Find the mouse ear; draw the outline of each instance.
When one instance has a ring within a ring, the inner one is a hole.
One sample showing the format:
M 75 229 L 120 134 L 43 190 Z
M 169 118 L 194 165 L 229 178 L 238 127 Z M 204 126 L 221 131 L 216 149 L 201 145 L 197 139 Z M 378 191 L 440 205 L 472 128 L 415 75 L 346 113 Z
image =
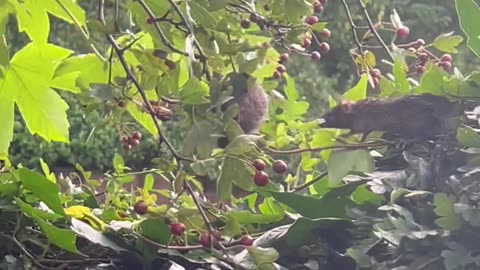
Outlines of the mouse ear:
M 348 113 L 350 113 L 352 109 L 352 103 L 349 101 L 345 99 L 342 99 L 340 102 L 340 108 L 341 108 L 343 112 Z

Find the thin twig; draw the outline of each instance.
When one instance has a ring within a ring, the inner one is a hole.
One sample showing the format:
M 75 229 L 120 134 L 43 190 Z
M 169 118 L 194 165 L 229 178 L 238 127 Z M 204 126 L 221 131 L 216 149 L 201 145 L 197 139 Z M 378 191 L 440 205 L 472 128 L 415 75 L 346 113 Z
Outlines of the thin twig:
M 211 81 L 211 76 L 208 70 L 207 59 L 207 58 L 204 52 L 199 43 L 196 39 L 197 38 L 193 37 L 193 44 L 196 48 L 199 54 L 199 59 L 203 64 L 203 71 L 206 77 L 207 81 Z M 170 4 L 174 9 L 180 18 L 187 30 L 187 36 L 189 35 L 193 35 L 193 32 L 187 20 L 177 4 L 174 0 L 168 0 Z
M 392 60 L 394 60 L 394 59 L 388 47 L 380 36 L 376 30 L 374 25 L 371 19 L 365 6 L 362 2 L 362 0 L 357 0 L 357 2 L 360 6 L 363 11 L 365 19 L 367 22 L 371 30 L 378 41 L 382 46 Z
M 131 80 L 137 89 L 140 94 L 145 105 L 153 121 L 159 136 L 159 146 L 163 143 L 167 146 L 168 149 L 177 161 L 193 161 L 190 159 L 182 156 L 176 151 L 172 145 L 164 135 L 156 118 L 155 112 L 146 95 L 145 92 L 133 73 L 130 70 L 126 61 L 124 57 L 124 52 L 119 46 L 111 34 L 105 34 L 106 38 L 112 47 L 116 54 L 126 74 L 127 79 Z M 99 0 L 98 15 L 97 13 L 98 19 L 101 23 L 105 24 L 104 13 L 104 0 Z M 138 2 L 142 2 L 141 0 Z
M 301 191 L 307 188 L 316 183 L 322 179 L 326 176 L 328 175 L 328 171 L 325 171 L 314 178 L 310 181 L 294 188 L 289 192 L 293 192 L 293 193 Z
M 154 21 L 153 25 L 156 30 L 158 33 L 163 44 L 164 44 L 170 49 L 174 52 L 188 57 L 188 53 L 185 52 L 174 47 L 168 39 L 155 21 L 155 16 L 153 13 L 143 0 L 137 0 L 137 1 L 142 7 L 148 15 L 150 19 Z
M 342 0 L 342 4 L 344 8 L 346 13 L 349 20 L 350 25 L 353 36 L 358 48 L 360 53 L 363 55 L 363 50 L 362 45 L 360 42 L 356 31 L 357 27 L 354 23 L 351 13 L 346 2 L 346 0 Z
M 287 150 L 281 151 L 283 150 L 277 150 L 269 148 L 265 149 L 268 151 L 275 154 L 281 154 L 285 155 L 296 154 L 307 152 L 318 152 L 326 150 L 335 149 L 352 149 L 373 148 L 380 148 L 385 146 L 389 144 L 390 143 L 382 142 L 374 142 L 372 143 L 348 144 L 344 145 L 337 145 L 324 147 L 312 148 L 299 149 Z

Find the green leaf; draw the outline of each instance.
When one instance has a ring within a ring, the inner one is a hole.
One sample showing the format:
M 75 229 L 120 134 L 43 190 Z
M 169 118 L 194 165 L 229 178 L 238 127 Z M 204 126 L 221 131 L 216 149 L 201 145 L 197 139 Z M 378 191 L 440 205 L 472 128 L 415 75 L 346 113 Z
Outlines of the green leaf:
M 355 86 L 350 89 L 344 93 L 343 97 L 348 100 L 353 101 L 358 101 L 366 98 L 366 94 L 368 78 L 366 73 L 365 75 L 365 73 L 361 75 L 360 79 Z
M 249 211 L 244 210 L 246 211 L 233 211 L 228 213 L 227 215 L 229 218 L 233 218 L 237 222 L 240 224 L 246 225 L 251 224 L 268 224 L 279 221 L 284 217 L 283 213 L 281 214 L 255 214 Z
M 324 218 L 312 219 L 303 217 L 299 217 L 290 227 L 286 235 L 286 245 L 291 248 L 295 248 L 309 242 L 315 234 L 317 232 L 320 230 L 330 230 L 335 231 L 336 234 L 340 234 L 342 230 L 353 227 L 352 221 L 348 219 L 334 218 Z M 343 232 L 344 235 L 347 232 Z
M 30 39 L 34 42 L 38 44 L 46 44 L 47 42 L 48 36 L 50 29 L 49 19 L 46 10 L 46 5 L 45 0 L 26 0 L 21 5 L 19 1 L 9 1 L 15 6 L 16 12 L 16 17 L 18 24 L 18 28 L 20 32 L 26 32 Z
M 300 195 L 292 193 L 275 192 L 271 192 L 272 196 L 279 202 L 284 204 L 290 208 L 294 210 L 302 216 L 314 219 L 317 218 L 347 218 L 345 207 L 349 205 L 353 205 L 352 201 L 346 197 L 338 198 L 319 199 L 308 196 Z
M 54 212 L 58 214 L 65 215 L 59 196 L 59 188 L 57 185 L 41 175 L 23 168 L 19 168 L 19 176 L 20 180 L 25 188 L 31 191 L 36 197 L 42 201 Z
M 434 200 L 433 205 L 435 206 L 434 211 L 440 218 L 435 221 L 436 224 L 445 229 L 450 230 L 454 230 L 459 228 L 461 224 L 459 219 L 456 215 L 454 209 L 454 203 L 455 198 L 448 195 L 444 193 L 438 193 L 434 195 Z
M 76 247 L 76 234 L 72 231 L 68 229 L 64 229 L 58 228 L 47 222 L 42 219 L 34 214 L 32 216 L 34 220 L 38 223 L 42 231 L 45 235 L 47 237 L 48 241 L 57 246 L 67 251 L 71 252 L 75 254 L 81 254 Z
M 197 23 L 203 27 L 213 29 L 215 29 L 217 23 L 214 17 L 203 7 L 194 1 L 189 1 L 187 2 L 190 7 L 190 13 L 192 17 Z
M 475 0 L 456 0 L 455 5 L 459 21 L 460 26 L 464 33 L 467 37 L 467 44 L 470 49 L 476 56 L 480 58 L 480 29 L 478 26 L 478 21 L 480 17 L 480 8 Z
M 469 127 L 462 127 L 457 129 L 457 134 L 456 136 L 459 142 L 465 146 L 469 147 L 480 148 L 480 136 L 476 131 Z
M 399 92 L 404 94 L 409 92 L 410 88 L 410 86 L 407 79 L 405 69 L 404 71 L 403 65 L 399 58 L 397 57 L 396 56 L 393 67 L 393 72 L 394 80 L 396 87 Z
M 329 186 L 335 186 L 340 184 L 344 177 L 352 171 L 367 172 L 372 172 L 374 169 L 374 162 L 372 157 L 368 151 L 363 149 L 359 149 L 357 150 L 332 150 L 332 151 L 328 160 L 328 176 Z
M 420 82 L 419 86 L 415 87 L 414 90 L 415 93 L 428 93 L 440 95 L 443 95 L 443 91 L 445 83 L 444 78 L 445 72 L 441 68 L 434 65 L 429 65 L 422 76 Z
M 232 183 L 234 183 L 243 189 L 249 191 L 253 190 L 252 175 L 251 169 L 243 162 L 239 160 L 234 158 L 226 157 L 223 162 L 221 172 L 217 181 L 217 195 L 220 201 L 229 201 L 231 197 L 232 187 Z
M 0 96 L 6 98 L 1 100 L 5 107 L 6 116 L 11 115 L 10 110 L 12 106 L 10 103 L 15 101 L 30 133 L 38 135 L 48 141 L 69 142 L 68 130 L 69 126 L 67 119 L 66 111 L 69 107 L 56 92 L 50 89 L 54 72 L 60 60 L 68 56 L 71 52 L 63 48 L 52 45 L 42 45 L 30 43 L 14 55 L 11 62 L 10 67 L 6 69 L 3 85 L 0 89 Z M 4 139 L 8 138 L 8 134 L 3 134 L 0 138 Z M 12 123 L 7 118 L 7 124 Z M 5 144 L 4 140 L 1 144 Z
M 285 4 L 285 8 L 287 13 L 288 19 L 291 23 L 293 23 L 298 22 L 301 17 L 305 16 L 305 14 L 311 14 L 311 6 L 304 0 L 287 0 Z
M 77 24 L 80 26 L 85 26 L 86 22 L 85 11 L 73 0 L 43 0 L 45 8 L 48 12 L 56 17 L 61 19 L 71 24 Z
M 93 54 L 85 54 L 83 55 L 76 55 L 62 61 L 55 73 L 55 81 L 60 81 L 64 78 L 71 78 L 72 76 L 76 76 L 75 85 L 84 90 L 89 89 L 91 84 L 95 83 L 100 84 L 104 84 L 108 83 L 108 72 L 107 65 L 104 63 L 97 57 Z M 123 73 L 122 69 L 116 65 L 112 65 L 112 76 L 116 76 Z
M 463 40 L 463 37 L 459 35 L 453 35 L 453 32 L 445 34 L 443 34 L 438 36 L 433 42 L 434 47 L 441 51 L 449 53 L 456 53 L 458 52 L 456 48 Z
M 34 208 L 30 205 L 18 198 L 14 198 L 17 205 L 22 212 L 30 216 L 34 216 L 34 215 L 44 220 L 50 220 L 55 221 L 60 219 L 64 217 L 63 216 L 53 213 L 44 211 Z
M 186 104 L 193 104 L 191 105 L 200 104 L 204 104 L 210 102 L 210 100 L 206 98 L 209 94 L 209 88 L 207 83 L 200 81 L 196 78 L 192 78 L 187 81 L 180 92 L 181 103 Z
M 292 101 L 292 102 L 297 100 L 298 98 L 298 93 L 295 87 L 295 83 L 294 79 L 288 76 L 286 76 L 286 83 L 284 87 L 284 90 L 287 100 Z
M 138 224 L 140 230 L 142 235 L 147 238 L 156 242 L 164 245 L 168 244 L 169 240 L 172 235 L 168 226 L 163 220 L 150 218 L 142 221 Z
M 132 118 L 153 136 L 155 137 L 153 138 L 158 138 L 158 133 L 153 119 L 149 112 L 142 110 L 140 110 L 136 104 L 130 102 L 128 103 L 127 104 L 126 109 Z M 161 121 L 158 121 L 159 125 L 161 125 Z
M 14 104 L 11 95 L 13 94 L 2 87 L 0 90 L 0 114 L 2 117 L 2 126 L 0 129 L 0 160 L 5 160 L 8 155 L 8 150 L 11 142 L 13 138 L 14 118 Z M 0 85 L 3 85 L 4 80 L 0 76 Z
M 272 270 L 279 269 L 273 265 L 274 262 L 280 258 L 279 253 L 273 248 L 252 247 L 248 247 L 247 250 L 252 259 L 252 260 L 257 267 L 256 269 L 263 270 Z

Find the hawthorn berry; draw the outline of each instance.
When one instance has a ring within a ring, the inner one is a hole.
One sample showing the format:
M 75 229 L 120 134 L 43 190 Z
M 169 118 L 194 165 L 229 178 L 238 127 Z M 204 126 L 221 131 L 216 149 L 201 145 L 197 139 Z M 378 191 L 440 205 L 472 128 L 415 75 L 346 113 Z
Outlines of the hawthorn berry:
M 252 164 L 254 168 L 258 171 L 264 171 L 266 167 L 266 165 L 264 161 L 260 159 L 255 159 L 257 160 L 254 160 Z
M 252 237 L 249 235 L 243 235 L 240 240 L 240 244 L 246 246 L 252 246 L 254 241 Z
M 118 100 L 117 102 L 117 106 L 121 108 L 124 108 L 126 104 L 124 100 Z
M 282 160 L 275 160 L 272 166 L 272 168 L 276 173 L 281 174 L 285 173 L 286 172 L 288 167 L 286 163 Z
M 307 18 L 306 21 L 307 24 L 312 25 L 318 22 L 319 20 L 317 16 L 311 16 Z
M 210 235 L 207 233 L 203 233 L 205 234 L 201 234 L 199 238 L 199 243 L 204 247 L 210 247 Z
M 144 215 L 148 210 L 148 205 L 143 201 L 139 201 L 134 204 L 134 212 L 140 215 Z
M 170 230 L 172 234 L 178 236 L 182 235 L 185 231 L 185 227 L 183 223 L 172 223 L 174 224 L 170 224 Z
M 309 48 L 311 45 L 311 40 L 308 38 L 304 38 L 302 42 L 302 47 L 305 48 Z
M 281 54 L 279 59 L 281 63 L 287 62 L 289 59 L 289 54 L 287 53 L 283 53 Z
M 375 68 L 376 69 L 372 69 L 372 75 L 375 75 L 373 76 L 379 78 L 381 75 L 381 71 L 379 69 Z
M 422 39 L 417 39 L 416 44 L 417 47 L 421 47 L 425 45 L 425 41 Z
M 267 185 L 268 183 L 268 175 L 263 171 L 257 171 L 254 176 L 254 181 L 255 185 L 262 187 Z
M 452 60 L 452 56 L 449 54 L 445 54 L 441 57 L 441 61 L 444 62 L 451 62 Z
M 258 18 L 259 19 L 256 14 L 252 13 L 251 13 L 249 17 L 249 20 L 252 22 L 258 22 Z
M 418 56 L 418 60 L 424 63 L 428 60 L 428 55 L 427 53 L 423 53 Z
M 140 132 L 136 131 L 134 131 L 131 136 L 133 139 L 140 140 L 142 136 Z
M 319 52 L 315 51 L 311 53 L 311 58 L 314 60 L 320 60 L 321 58 L 321 54 Z
M 263 7 L 263 8 L 265 11 L 269 11 L 270 9 L 269 5 L 267 4 L 266 3 Z
M 123 144 L 123 149 L 126 151 L 128 151 L 132 149 L 132 145 L 130 144 Z
M 330 47 L 328 43 L 327 42 L 323 42 L 319 44 L 319 46 L 320 52 L 324 53 L 328 53 L 330 51 Z
M 405 38 L 406 37 L 409 35 L 409 28 L 405 26 L 403 26 L 399 28 L 396 31 L 396 35 L 401 38 Z
M 129 140 L 131 146 L 134 147 L 138 145 L 139 145 L 140 141 L 137 139 L 129 138 L 132 140 Z
M 417 65 L 416 70 L 417 75 L 422 75 L 424 71 L 424 66 L 418 66 Z
M 146 23 L 149 24 L 153 24 L 154 23 L 154 19 L 152 17 L 148 17 L 146 20 Z
M 331 32 L 328 28 L 324 28 L 319 34 L 322 39 L 326 39 L 330 38 L 331 34 Z
M 451 69 L 452 65 L 452 63 L 448 61 L 443 61 L 439 63 L 439 67 L 440 65 L 445 71 L 449 71 Z
M 319 1 L 315 1 L 313 4 L 314 11 L 315 13 L 319 13 L 323 12 L 324 7 L 322 3 Z
M 250 26 L 250 21 L 245 19 L 242 19 L 240 23 L 241 27 L 244 28 L 249 28 Z
M 281 74 L 282 73 L 286 72 L 286 67 L 284 65 L 280 64 L 277 66 L 277 72 L 278 70 Z
M 281 77 L 281 73 L 277 70 L 273 73 L 273 77 L 276 79 L 280 79 Z

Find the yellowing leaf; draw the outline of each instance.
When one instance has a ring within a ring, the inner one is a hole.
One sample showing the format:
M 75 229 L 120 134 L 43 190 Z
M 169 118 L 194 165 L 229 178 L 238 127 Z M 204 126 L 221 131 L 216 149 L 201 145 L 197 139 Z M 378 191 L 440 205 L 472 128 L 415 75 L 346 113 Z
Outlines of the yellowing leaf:
M 93 228 L 99 230 L 104 230 L 106 225 L 105 223 L 93 215 L 90 209 L 90 208 L 83 206 L 79 205 L 75 205 L 64 209 L 66 215 L 86 222 Z

